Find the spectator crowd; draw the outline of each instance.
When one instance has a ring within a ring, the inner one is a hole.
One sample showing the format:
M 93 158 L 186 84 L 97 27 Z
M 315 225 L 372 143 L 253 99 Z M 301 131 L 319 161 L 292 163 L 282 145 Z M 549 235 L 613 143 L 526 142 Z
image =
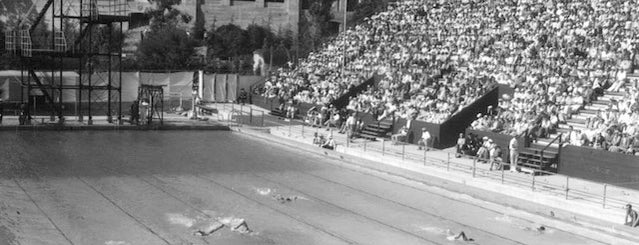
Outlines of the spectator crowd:
M 374 15 L 341 34 L 295 66 L 279 70 L 271 75 L 265 85 L 264 95 L 290 101 L 326 105 L 376 74 L 379 81 L 358 95 L 351 98 L 346 108 L 352 111 L 372 113 L 379 121 L 392 116 L 435 123 L 442 123 L 493 88 L 496 83 L 507 84 L 515 89 L 513 96 L 503 98 L 497 108 L 489 108 L 488 113 L 479 114 L 471 128 L 516 135 L 526 132 L 535 139 L 546 137 L 556 132 L 560 123 L 566 123 L 577 112 L 604 94 L 604 91 L 623 92 L 625 98 L 611 103 L 609 110 L 602 110 L 586 120 L 587 128 L 578 136 L 572 132 L 566 133 L 566 142 L 633 154 L 637 151 L 632 145 L 639 140 L 636 121 L 638 116 L 637 85 L 630 82 L 626 76 L 638 59 L 639 23 L 639 0 L 615 0 L 581 1 L 557 0 L 541 1 L 523 0 L 409 0 L 395 2 L 385 11 Z M 571 135 L 584 140 L 569 139 Z M 325 117 L 320 124 L 330 119 Z

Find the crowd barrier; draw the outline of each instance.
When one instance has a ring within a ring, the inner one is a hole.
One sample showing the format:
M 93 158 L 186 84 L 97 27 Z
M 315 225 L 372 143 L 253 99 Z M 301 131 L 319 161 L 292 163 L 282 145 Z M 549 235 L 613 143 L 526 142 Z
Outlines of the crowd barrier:
M 405 164 L 414 164 L 435 167 L 449 171 L 468 175 L 474 178 L 486 178 L 507 185 L 528 189 L 534 192 L 542 192 L 554 196 L 562 197 L 566 200 L 581 200 L 591 205 L 609 209 L 623 209 L 627 203 L 634 204 L 632 198 L 622 198 L 628 196 L 623 186 L 595 182 L 565 175 L 558 175 L 552 172 L 535 169 L 533 174 L 506 174 L 511 164 L 504 161 L 495 161 L 496 164 L 503 165 L 498 169 L 489 171 L 486 165 L 480 164 L 477 157 L 464 155 L 457 158 L 455 153 L 441 151 L 433 148 L 429 151 L 422 151 L 418 154 L 407 150 L 407 146 L 415 149 L 416 145 L 408 144 L 392 145 L 387 141 L 381 141 L 381 144 L 368 141 L 354 143 L 334 137 L 338 148 L 344 147 L 370 153 L 375 153 L 385 156 L 393 157 Z M 277 130 L 286 132 L 288 137 L 308 139 L 310 143 L 315 132 L 319 132 L 318 128 L 301 125 L 295 126 L 291 124 L 284 126 L 279 126 Z M 472 159 L 472 164 L 464 163 L 458 159 Z M 328 135 L 334 135 L 332 128 Z

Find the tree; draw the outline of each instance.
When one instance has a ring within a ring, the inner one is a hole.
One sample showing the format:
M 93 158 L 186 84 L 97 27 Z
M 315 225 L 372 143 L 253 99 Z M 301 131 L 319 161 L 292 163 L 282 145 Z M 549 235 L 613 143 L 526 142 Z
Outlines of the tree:
M 194 50 L 196 43 L 185 31 L 175 27 L 168 26 L 157 31 L 151 32 L 141 41 L 138 50 L 138 64 L 142 67 L 148 69 L 182 69 L 188 64 L 191 57 L 194 53 Z
M 360 0 L 355 7 L 355 12 L 354 17 L 355 21 L 359 21 L 376 13 L 384 10 L 388 2 L 388 0 Z
M 213 32 L 209 32 L 207 35 L 207 44 L 215 57 L 227 59 L 252 52 L 248 46 L 249 40 L 247 32 L 236 25 L 228 24 L 219 27 Z
M 305 53 L 311 50 L 319 44 L 322 37 L 327 36 L 330 32 L 330 22 L 333 17 L 331 13 L 332 4 L 336 0 L 321 0 L 317 1 L 312 1 L 309 5 L 308 11 L 301 15 L 300 22 L 300 28 L 299 37 L 301 48 Z
M 247 33 L 248 43 L 251 51 L 252 51 L 264 48 L 266 46 L 270 46 L 267 44 L 272 44 L 275 40 L 275 35 L 268 29 L 262 26 L 256 24 L 252 24 L 247 27 Z
M 183 69 L 188 65 L 191 57 L 195 51 L 196 42 L 187 32 L 179 27 L 180 24 L 190 22 L 191 17 L 182 13 L 173 7 L 181 2 L 181 0 L 150 0 L 157 4 L 157 8 L 146 12 L 151 18 L 150 30 L 145 34 L 145 38 L 141 41 L 138 50 L 137 58 L 138 64 L 141 68 L 152 69 Z

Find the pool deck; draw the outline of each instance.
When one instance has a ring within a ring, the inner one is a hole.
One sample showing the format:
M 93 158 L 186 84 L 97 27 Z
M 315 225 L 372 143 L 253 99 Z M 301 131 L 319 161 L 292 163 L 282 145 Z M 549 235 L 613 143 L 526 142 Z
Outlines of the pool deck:
M 165 114 L 164 119 L 162 124 L 155 122 L 149 125 L 135 125 L 131 124 L 127 121 L 123 121 L 120 125 L 115 119 L 109 123 L 106 116 L 95 116 L 91 125 L 88 124 L 86 118 L 81 123 L 76 116 L 71 116 L 65 117 L 64 123 L 60 124 L 57 120 L 57 117 L 53 122 L 49 116 L 34 116 L 30 125 L 19 125 L 19 121 L 17 116 L 5 116 L 0 125 L 0 131 L 9 131 L 51 130 L 216 130 L 229 131 L 230 127 L 215 120 L 192 120 L 184 116 L 173 114 Z

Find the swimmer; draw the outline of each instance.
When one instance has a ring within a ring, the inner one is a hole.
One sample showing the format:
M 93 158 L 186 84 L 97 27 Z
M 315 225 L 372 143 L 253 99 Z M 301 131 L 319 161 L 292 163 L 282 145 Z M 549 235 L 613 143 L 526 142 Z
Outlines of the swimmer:
M 470 238 L 467 237 L 463 231 L 456 235 L 449 230 L 451 229 L 447 229 L 446 234 L 447 232 L 447 240 L 453 241 L 455 240 L 470 241 L 474 241 L 474 239 Z

